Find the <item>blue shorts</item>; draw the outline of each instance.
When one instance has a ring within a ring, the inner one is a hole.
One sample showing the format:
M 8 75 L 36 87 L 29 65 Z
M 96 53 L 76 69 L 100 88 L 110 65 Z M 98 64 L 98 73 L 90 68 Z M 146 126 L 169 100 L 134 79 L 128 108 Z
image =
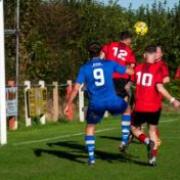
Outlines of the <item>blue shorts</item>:
M 127 108 L 128 104 L 120 97 L 116 97 L 106 100 L 100 100 L 95 102 L 91 102 L 88 107 L 86 118 L 88 124 L 96 124 L 100 122 L 104 115 L 105 111 L 107 111 L 113 115 L 118 115 L 123 113 Z

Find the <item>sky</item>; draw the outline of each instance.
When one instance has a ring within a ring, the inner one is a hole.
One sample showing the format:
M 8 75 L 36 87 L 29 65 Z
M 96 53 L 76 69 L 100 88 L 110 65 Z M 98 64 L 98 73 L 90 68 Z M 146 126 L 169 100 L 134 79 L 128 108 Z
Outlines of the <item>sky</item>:
M 148 5 L 146 4 L 150 5 L 156 1 L 158 2 L 159 1 L 164 2 L 164 0 L 119 0 L 119 4 L 123 7 L 128 8 L 130 3 L 132 3 L 132 7 L 133 9 L 137 9 L 139 6 L 144 5 Z M 179 2 L 179 0 L 166 0 L 167 2 L 167 7 L 172 8 L 174 5 L 175 4 Z M 108 3 L 109 0 L 102 0 L 102 2 L 107 3 Z

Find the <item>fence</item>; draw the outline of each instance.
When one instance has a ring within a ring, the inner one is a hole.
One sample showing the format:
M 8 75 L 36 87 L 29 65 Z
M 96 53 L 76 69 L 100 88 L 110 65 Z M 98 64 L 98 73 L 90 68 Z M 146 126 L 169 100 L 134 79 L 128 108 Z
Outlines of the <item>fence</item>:
M 84 122 L 85 118 L 85 109 L 86 111 L 85 105 L 84 90 L 82 85 L 79 91 L 78 102 L 72 105 L 70 113 L 65 117 L 63 111 L 64 103 L 69 96 L 73 88 L 73 84 L 71 80 L 68 80 L 66 84 L 58 84 L 58 82 L 54 82 L 51 84 L 45 84 L 45 82 L 41 80 L 36 84 L 32 84 L 31 81 L 25 81 L 24 84 L 19 86 L 19 88 L 23 93 L 23 98 L 22 98 L 24 102 L 20 102 L 24 104 L 23 109 L 25 124 L 26 127 L 32 126 L 32 122 L 34 118 L 38 118 L 41 125 L 45 125 L 47 121 L 53 121 L 55 122 L 64 117 L 71 122 L 76 117 L 81 121 L 79 122 Z M 14 130 L 18 128 L 18 117 L 17 92 L 17 88 L 14 83 L 15 82 L 10 81 L 7 86 L 6 91 L 7 111 L 9 123 L 9 128 Z M 74 113 L 77 111 L 74 109 L 78 109 L 78 113 Z

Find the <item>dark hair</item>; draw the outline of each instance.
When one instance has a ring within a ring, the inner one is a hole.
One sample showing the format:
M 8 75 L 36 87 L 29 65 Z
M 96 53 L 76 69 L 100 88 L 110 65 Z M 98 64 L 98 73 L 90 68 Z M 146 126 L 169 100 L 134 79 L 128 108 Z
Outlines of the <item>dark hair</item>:
M 99 56 L 101 51 L 101 46 L 99 42 L 93 42 L 89 43 L 87 47 L 87 51 L 89 52 L 91 58 Z
M 156 50 L 157 46 L 151 45 L 147 46 L 145 49 L 145 53 L 156 53 Z
M 157 44 L 156 47 L 161 49 L 162 52 L 164 52 L 164 48 L 161 44 Z
M 122 41 L 127 39 L 132 38 L 132 34 L 128 31 L 124 31 L 120 33 L 120 40 L 122 40 Z

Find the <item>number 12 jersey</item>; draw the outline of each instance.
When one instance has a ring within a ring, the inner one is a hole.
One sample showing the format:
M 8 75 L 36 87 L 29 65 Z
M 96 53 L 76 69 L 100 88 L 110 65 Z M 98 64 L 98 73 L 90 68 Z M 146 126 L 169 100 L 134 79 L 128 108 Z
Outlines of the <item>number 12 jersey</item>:
M 102 49 L 102 53 L 103 51 L 105 55 L 105 59 L 116 62 L 121 65 L 124 66 L 126 66 L 132 64 L 136 64 L 136 60 L 135 55 L 131 48 L 125 44 L 121 42 L 111 42 L 111 43 L 104 45 Z M 116 73 L 113 73 L 113 78 L 118 78 L 129 79 L 129 75 L 127 74 L 119 74 L 118 72 L 114 72 Z

